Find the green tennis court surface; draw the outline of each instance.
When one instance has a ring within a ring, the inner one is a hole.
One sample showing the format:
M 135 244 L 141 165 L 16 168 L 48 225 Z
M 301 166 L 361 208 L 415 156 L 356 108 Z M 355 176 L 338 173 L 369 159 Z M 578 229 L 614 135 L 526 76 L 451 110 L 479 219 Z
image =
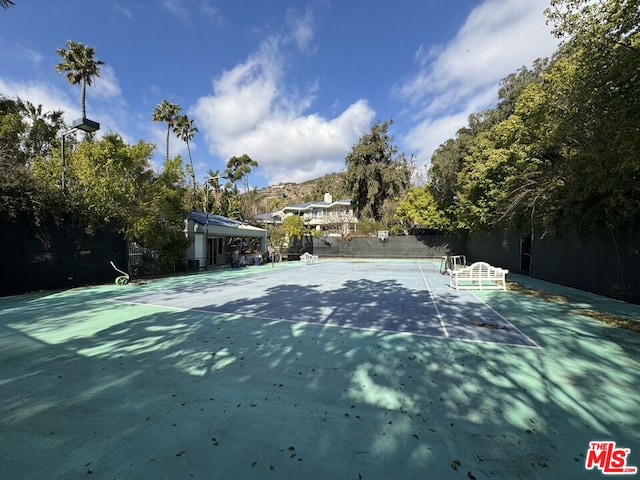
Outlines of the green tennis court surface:
M 448 278 L 439 274 L 439 269 L 432 263 L 389 262 L 376 264 L 341 262 L 333 261 L 300 269 L 275 272 L 266 269 L 241 281 L 236 279 L 179 286 L 156 293 L 151 292 L 121 297 L 116 301 L 204 312 L 234 314 L 255 318 L 366 330 L 402 333 L 431 337 L 443 337 L 461 340 L 490 342 L 526 346 L 535 346 L 534 342 L 523 334 L 512 324 L 469 291 L 455 292 L 448 287 Z
M 639 307 L 513 275 L 508 279 L 567 295 L 573 302 L 550 302 L 513 292 L 454 292 L 432 262 L 322 262 L 317 265 L 287 264 L 221 271 L 150 281 L 144 285 L 104 286 L 0 299 L 0 463 L 3 478 L 206 479 L 264 478 L 443 479 L 508 479 L 603 478 L 602 471 L 584 469 L 590 441 L 615 441 L 618 447 L 630 449 L 627 465 L 640 465 L 639 335 L 610 327 L 580 314 L 588 308 L 640 320 Z

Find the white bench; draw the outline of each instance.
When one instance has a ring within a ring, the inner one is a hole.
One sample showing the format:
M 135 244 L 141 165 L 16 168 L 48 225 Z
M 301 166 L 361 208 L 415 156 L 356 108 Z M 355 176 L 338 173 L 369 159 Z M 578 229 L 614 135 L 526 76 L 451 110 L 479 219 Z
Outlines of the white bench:
M 449 270 L 450 280 L 450 286 L 456 290 L 469 289 L 487 290 L 496 289 L 506 290 L 506 275 L 509 270 L 491 266 L 485 262 L 476 262 L 471 265 L 457 270 Z
M 300 256 L 300 261 L 306 265 L 315 264 L 319 263 L 318 262 L 318 255 L 313 255 L 307 252 L 306 252 Z

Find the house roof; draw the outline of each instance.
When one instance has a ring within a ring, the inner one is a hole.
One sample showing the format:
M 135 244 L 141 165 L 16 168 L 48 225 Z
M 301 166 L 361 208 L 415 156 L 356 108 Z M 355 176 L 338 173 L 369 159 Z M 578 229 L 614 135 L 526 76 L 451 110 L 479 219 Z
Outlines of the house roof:
M 344 199 L 331 202 L 326 202 L 322 201 L 318 202 L 311 202 L 286 206 L 281 210 L 285 211 L 290 210 L 294 210 L 298 211 L 311 209 L 315 207 L 318 208 L 330 208 L 331 206 L 338 205 L 351 206 L 351 199 Z
M 264 235 L 267 230 L 247 224 L 248 223 L 218 215 L 191 211 L 193 212 L 189 212 L 188 219 L 196 224 L 206 227 L 209 234 L 218 234 L 227 236 L 248 237 L 260 237 Z

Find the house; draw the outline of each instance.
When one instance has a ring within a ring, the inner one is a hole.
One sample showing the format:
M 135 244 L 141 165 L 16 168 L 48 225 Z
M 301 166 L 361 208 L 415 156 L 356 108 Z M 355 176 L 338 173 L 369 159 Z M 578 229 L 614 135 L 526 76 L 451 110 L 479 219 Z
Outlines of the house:
M 190 212 L 186 222 L 185 233 L 192 242 L 187 250 L 187 260 L 193 262 L 197 261 L 200 269 L 230 264 L 230 259 L 237 255 L 246 264 L 258 263 L 266 249 L 267 230 L 247 224 L 243 222 L 218 215 L 199 212 Z
M 285 218 L 292 215 L 296 215 L 302 218 L 306 226 L 317 231 L 322 231 L 324 236 L 345 236 L 356 231 L 357 229 L 358 220 L 353 211 L 350 199 L 346 199 L 334 201 L 331 194 L 325 193 L 323 201 L 306 203 L 286 206 L 280 210 L 265 215 L 261 215 L 257 218 L 261 223 L 268 224 L 281 224 Z

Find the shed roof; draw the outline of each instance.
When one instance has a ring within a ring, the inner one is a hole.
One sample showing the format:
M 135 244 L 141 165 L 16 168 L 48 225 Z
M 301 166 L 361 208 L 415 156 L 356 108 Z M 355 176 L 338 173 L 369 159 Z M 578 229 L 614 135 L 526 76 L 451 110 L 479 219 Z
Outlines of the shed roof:
M 209 234 L 212 235 L 218 234 L 226 236 L 249 237 L 263 237 L 266 231 L 261 228 L 253 226 L 248 223 L 218 215 L 191 211 L 193 212 L 189 212 L 188 219 L 196 224 L 206 227 Z

